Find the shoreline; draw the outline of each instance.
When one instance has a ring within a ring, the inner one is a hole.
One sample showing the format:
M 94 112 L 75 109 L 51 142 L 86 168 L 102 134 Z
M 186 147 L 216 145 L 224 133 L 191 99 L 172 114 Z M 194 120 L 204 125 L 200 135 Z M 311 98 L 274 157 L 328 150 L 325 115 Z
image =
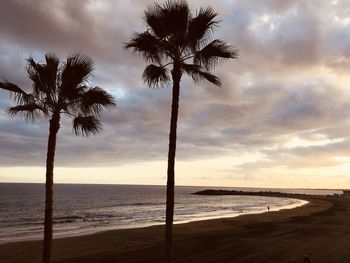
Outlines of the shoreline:
M 174 226 L 175 254 L 182 257 L 197 257 L 198 260 L 188 262 L 214 262 L 216 261 L 206 261 L 202 254 L 208 251 L 201 252 L 203 244 L 214 243 L 213 248 L 215 248 L 218 242 L 220 249 L 228 245 L 220 243 L 228 238 L 239 239 L 243 238 L 247 242 L 260 242 L 259 238 L 265 238 L 273 225 L 278 225 L 295 220 L 305 220 L 315 218 L 320 214 L 329 212 L 334 206 L 334 198 L 319 196 L 303 196 L 302 200 L 309 201 L 305 205 L 290 209 L 285 209 L 256 214 L 247 214 L 234 217 L 205 220 L 176 224 Z M 164 225 L 158 225 L 140 228 L 108 230 L 87 235 L 54 239 L 54 245 L 53 250 L 55 262 L 134 262 L 163 262 L 159 255 L 163 245 Z M 23 241 L 3 244 L 0 245 L 0 258 L 4 259 L 3 263 L 29 262 L 40 262 L 41 252 L 41 241 Z M 226 248 L 222 254 L 238 259 L 240 255 L 231 255 L 233 250 Z M 252 237 L 245 235 L 247 231 L 253 230 L 258 226 L 259 231 Z M 237 245 L 243 248 L 247 246 Z M 209 255 L 215 255 L 214 251 Z M 207 250 L 211 250 L 211 245 Z
M 54 233 L 54 239 L 61 239 L 73 237 L 77 237 L 96 234 L 110 231 L 119 230 L 131 230 L 135 229 L 151 227 L 156 226 L 164 226 L 166 223 L 162 222 L 157 223 L 153 222 L 148 224 L 147 223 L 130 226 L 119 226 L 101 227 L 94 229 L 89 229 L 83 230 L 79 232 L 74 233 L 60 234 Z M 200 217 L 186 220 L 174 221 L 174 225 L 184 224 L 202 221 L 221 219 L 233 218 L 248 215 L 257 215 L 262 214 L 269 211 L 264 210 L 262 211 L 257 210 L 255 211 L 249 211 L 238 213 L 240 212 L 234 213 Z M 299 201 L 299 203 L 290 204 L 281 206 L 276 208 L 272 207 L 270 208 L 270 212 L 274 212 L 284 210 L 288 210 L 300 207 L 308 204 L 308 201 L 298 198 L 294 194 L 287 198 L 285 193 L 278 193 L 278 195 L 274 194 L 275 195 L 259 195 L 251 194 L 235 195 L 238 196 L 255 196 L 265 198 L 277 198 L 290 199 Z M 0 241 L 0 245 L 13 243 L 24 242 L 38 241 L 42 240 L 42 236 L 38 237 L 20 238 L 7 241 Z

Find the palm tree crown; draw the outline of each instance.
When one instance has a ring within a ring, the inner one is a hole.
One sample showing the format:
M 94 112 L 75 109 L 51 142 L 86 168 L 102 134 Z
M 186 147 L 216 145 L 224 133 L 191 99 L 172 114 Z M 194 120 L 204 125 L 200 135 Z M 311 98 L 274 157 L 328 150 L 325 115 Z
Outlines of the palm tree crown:
M 195 16 L 192 15 L 186 1 L 168 1 L 162 5 L 156 3 L 149 7 L 145 14 L 144 18 L 147 28 L 146 32 L 140 33 L 135 33 L 131 40 L 125 44 L 125 48 L 131 48 L 135 52 L 140 53 L 147 61 L 152 63 L 145 68 L 142 78 L 149 86 L 157 86 L 171 79 L 170 78 L 168 66 L 178 64 L 181 69 L 181 73 L 187 73 L 196 82 L 204 80 L 219 86 L 221 85 L 220 79 L 208 71 L 214 67 L 221 61 L 238 57 L 238 51 L 233 47 L 228 45 L 223 41 L 218 39 L 212 40 L 213 29 L 218 25 L 217 14 L 213 9 L 209 7 L 199 9 Z
M 78 54 L 73 54 L 68 57 L 65 62 L 61 63 L 59 59 L 53 54 L 45 54 L 45 64 L 36 62 L 30 57 L 27 61 L 27 73 L 33 84 L 32 90 L 29 94 L 16 85 L 7 81 L 0 82 L 0 88 L 10 91 L 14 94 L 14 98 L 17 105 L 8 109 L 8 113 L 12 116 L 19 114 L 32 121 L 41 114 L 45 117 L 50 118 L 55 115 L 65 114 L 70 117 L 73 117 L 73 129 L 76 134 L 87 135 L 97 133 L 101 128 L 101 124 L 98 118 L 102 110 L 115 106 L 115 99 L 100 87 L 88 87 L 88 79 L 91 77 L 93 69 L 93 62 L 89 57 Z

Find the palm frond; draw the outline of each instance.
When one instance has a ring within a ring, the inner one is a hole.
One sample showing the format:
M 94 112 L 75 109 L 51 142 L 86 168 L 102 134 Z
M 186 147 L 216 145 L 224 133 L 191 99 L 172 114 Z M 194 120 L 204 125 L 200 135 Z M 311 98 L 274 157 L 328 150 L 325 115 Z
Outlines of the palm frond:
M 187 30 L 188 21 L 190 17 L 190 11 L 187 2 L 182 0 L 167 0 L 162 6 L 156 3 L 148 7 L 148 8 L 145 12 L 144 20 L 150 29 L 155 35 L 157 37 L 161 39 L 172 35 L 176 35 L 185 34 Z
M 53 97 L 56 92 L 57 86 L 57 78 L 59 63 L 58 57 L 53 54 L 47 54 L 45 56 L 46 64 L 36 63 L 33 58 L 29 57 L 27 60 L 27 72 L 29 77 L 33 83 L 33 92 L 34 96 L 41 97 L 44 95 L 40 93 L 44 93 L 47 101 L 53 100 Z
M 16 93 L 22 94 L 26 94 L 26 92 L 24 91 L 16 85 L 5 80 L 4 82 L 0 82 L 0 88 L 6 90 Z
M 59 59 L 55 54 L 47 53 L 49 54 L 45 54 L 46 66 L 45 65 L 46 72 L 45 76 L 45 80 L 52 94 L 53 93 L 54 93 L 56 88 L 57 80 L 57 75 L 58 73 L 60 60 Z
M 72 98 L 77 97 L 79 93 L 82 86 L 92 74 L 94 64 L 91 58 L 87 56 L 80 54 L 71 54 L 67 59 L 63 67 L 61 78 L 61 85 L 60 96 L 64 98 Z
M 183 0 L 167 0 L 162 7 L 162 19 L 158 22 L 162 22 L 167 35 L 182 35 L 186 34 L 188 23 L 190 16 L 190 11 L 187 2 Z
M 34 59 L 30 56 L 27 60 L 27 68 L 26 68 L 30 79 L 33 81 L 37 80 L 37 79 L 39 76 L 39 70 L 40 64 L 36 63 Z
M 217 86 L 221 86 L 221 83 L 218 77 L 205 70 L 206 69 L 197 64 L 183 64 L 182 66 L 182 70 L 186 72 L 187 74 L 191 76 L 195 83 L 198 83 L 202 81 L 207 81 Z
M 17 115 L 18 114 L 22 116 L 27 120 L 33 120 L 38 116 L 40 111 L 44 112 L 43 111 L 43 109 L 40 105 L 33 103 L 29 103 L 27 104 L 14 106 L 7 109 L 8 114 L 13 117 Z
M 221 82 L 219 78 L 218 77 L 214 75 L 209 72 L 206 72 L 202 71 L 200 72 L 199 72 L 193 76 L 195 82 L 199 82 L 204 79 L 213 84 L 217 86 L 221 86 Z
M 197 52 L 196 53 L 194 59 L 194 63 L 202 65 L 208 70 L 214 67 L 220 62 L 223 60 L 228 59 L 233 59 L 238 58 L 238 51 L 231 46 L 227 45 L 224 41 L 216 39 L 217 40 L 215 40 L 211 42 L 201 50 Z
M 76 135 L 88 136 L 92 134 L 97 134 L 100 130 L 101 132 L 102 126 L 100 120 L 93 116 L 79 116 L 74 118 L 73 123 L 73 130 Z
M 204 43 L 207 43 L 208 40 L 211 36 L 214 28 L 218 23 L 219 22 L 214 19 L 217 17 L 217 13 L 210 7 L 205 8 L 207 9 L 201 8 L 200 9 L 196 17 L 190 19 L 188 26 L 188 38 L 190 47 L 194 50 Z
M 88 89 L 83 95 L 80 101 L 80 105 L 81 109 L 84 114 L 88 114 L 99 115 L 104 109 L 108 109 L 115 106 L 116 104 L 114 97 L 112 96 L 104 90 L 99 87 L 95 87 L 95 88 Z
M 45 55 L 45 59 L 46 63 L 49 67 L 56 68 L 58 68 L 60 60 L 54 53 L 46 53 Z
M 59 96 L 64 99 L 60 99 L 58 105 L 59 108 L 64 111 L 77 114 L 77 113 L 81 113 L 81 101 L 84 94 L 89 88 L 88 86 L 84 85 L 78 85 L 77 87 L 72 89 L 66 90 L 62 93 L 62 89 Z
M 149 64 L 145 69 L 142 76 L 143 81 L 147 83 L 149 87 L 156 87 L 170 80 L 169 79 L 168 71 L 165 67 L 161 66 L 157 66 L 153 64 Z
M 163 7 L 157 3 L 153 3 L 155 4 L 149 6 L 147 10 L 145 11 L 144 20 L 150 29 L 155 35 L 157 37 L 161 39 L 165 37 L 167 33 L 166 32 L 163 21 L 164 17 L 163 16 Z
M 34 96 L 40 97 L 43 95 L 40 93 L 50 94 L 48 86 L 46 82 L 47 74 L 46 75 L 45 65 L 38 63 L 37 64 L 31 56 L 27 60 L 27 65 L 26 69 L 29 77 L 32 80 L 33 84 L 33 92 Z
M 14 101 L 19 104 L 25 104 L 31 102 L 33 102 L 34 99 L 32 95 L 27 93 L 22 89 L 16 85 L 12 83 L 5 80 L 4 82 L 0 82 L 0 88 L 11 92 L 10 94 L 11 98 L 12 96 L 14 97 Z
M 138 53 L 142 55 L 145 59 L 147 61 L 154 61 L 158 62 L 161 60 L 162 56 L 162 43 L 154 36 L 148 32 L 147 31 L 139 34 L 135 33 L 129 42 L 124 44 L 125 49 L 133 48 L 133 53 Z

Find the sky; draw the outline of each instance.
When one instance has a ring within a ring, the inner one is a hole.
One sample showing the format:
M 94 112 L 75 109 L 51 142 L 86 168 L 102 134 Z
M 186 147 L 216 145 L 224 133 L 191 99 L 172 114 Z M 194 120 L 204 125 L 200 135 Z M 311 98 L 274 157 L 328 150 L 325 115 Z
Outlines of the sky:
M 309 1 L 295 0 L 193 0 L 188 3 L 193 11 L 209 5 L 219 13 L 220 26 L 216 30 L 214 37 L 222 39 L 239 49 L 239 59 L 223 63 L 214 70 L 224 84 L 219 88 L 206 84 L 195 85 L 187 76 L 182 79 L 178 128 L 178 143 L 176 157 L 176 185 L 311 188 L 350 188 L 350 0 Z M 55 183 L 165 184 L 171 97 L 171 84 L 160 89 L 150 89 L 140 79 L 146 63 L 141 58 L 123 49 L 123 43 L 128 41 L 133 32 L 141 32 L 146 29 L 142 19 L 145 8 L 154 1 L 128 0 L 46 0 L 14 0 L 1 2 L 0 17 L 0 77 L 14 83 L 29 91 L 31 86 L 25 71 L 26 59 L 31 55 L 38 61 L 43 61 L 45 53 L 52 52 L 64 59 L 69 53 L 78 52 L 88 55 L 95 61 L 95 72 L 90 84 L 103 87 L 116 97 L 117 107 L 103 115 L 104 130 L 100 134 L 86 138 L 75 136 L 72 131 L 72 119 L 63 119 L 59 133 L 56 151 Z M 0 90 L 0 182 L 44 182 L 48 121 L 40 118 L 33 123 L 19 118 L 10 118 L 4 111 L 13 104 L 8 92 Z

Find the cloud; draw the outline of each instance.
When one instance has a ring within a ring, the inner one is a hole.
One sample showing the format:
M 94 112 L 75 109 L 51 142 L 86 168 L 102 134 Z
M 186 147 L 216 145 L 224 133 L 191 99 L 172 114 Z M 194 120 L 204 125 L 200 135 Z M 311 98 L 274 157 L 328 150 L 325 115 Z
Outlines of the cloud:
M 237 168 L 248 171 L 269 166 L 287 166 L 291 169 L 316 165 L 334 166 L 345 162 L 340 159 L 334 159 L 335 156 L 347 156 L 350 130 L 348 119 L 350 108 L 348 87 L 350 80 L 346 75 L 349 64 L 350 32 L 346 12 L 350 7 L 347 1 L 339 1 L 335 4 L 312 1 L 279 1 L 275 0 L 220 2 L 207 0 L 190 3 L 193 8 L 210 5 L 220 13 L 221 24 L 215 35 L 238 47 L 240 54 L 239 60 L 225 63 L 214 71 L 223 81 L 223 88 L 216 88 L 206 84 L 194 85 L 188 77 L 182 80 L 178 134 L 178 160 L 199 160 L 229 156 L 235 157 L 248 153 L 260 153 L 266 159 L 243 164 Z M 74 136 L 71 129 L 71 120 L 64 120 L 59 134 L 57 150 L 57 166 L 118 166 L 126 163 L 166 159 L 167 153 L 171 95 L 171 87 L 150 90 L 140 81 L 145 62 L 122 48 L 123 42 L 128 40 L 132 32 L 144 30 L 142 16 L 148 2 L 140 1 L 4 1 L 0 13 L 0 76 L 29 89 L 32 84 L 26 79 L 25 60 L 30 55 L 41 61 L 45 52 L 55 52 L 63 58 L 70 52 L 77 51 L 87 54 L 95 60 L 95 73 L 92 83 L 106 88 L 117 97 L 118 108 L 103 115 L 104 132 L 94 137 L 82 138 Z M 45 160 L 48 123 L 42 120 L 32 124 L 18 118 L 10 119 L 3 111 L 12 104 L 7 93 L 0 90 L 0 144 L 1 166 L 27 165 L 43 165 Z M 305 138 L 307 133 L 308 140 L 321 134 L 327 139 L 343 139 L 343 143 L 290 149 L 286 146 L 290 137 Z

